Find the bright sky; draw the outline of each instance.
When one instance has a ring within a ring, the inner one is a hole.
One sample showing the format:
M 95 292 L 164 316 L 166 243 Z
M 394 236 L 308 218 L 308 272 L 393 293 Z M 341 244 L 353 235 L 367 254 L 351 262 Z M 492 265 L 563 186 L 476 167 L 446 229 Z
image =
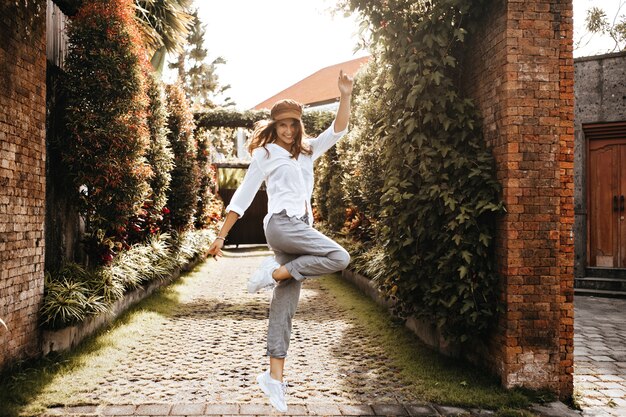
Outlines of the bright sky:
M 585 20 L 587 15 L 587 11 L 592 7 L 599 7 L 605 11 L 610 23 L 617 16 L 621 16 L 626 15 L 626 0 L 573 0 L 574 10 L 574 47 L 575 45 L 574 56 L 577 57 L 595 55 L 611 52 L 615 44 L 610 36 L 590 35 L 585 28 Z M 581 43 L 577 48 L 577 42 Z
M 336 2 L 332 0 L 308 0 L 304 1 L 284 0 L 240 0 L 218 1 L 195 0 L 195 4 L 199 9 L 199 17 L 206 26 L 205 44 L 212 58 L 223 56 L 228 64 L 221 65 L 218 74 L 222 83 L 232 85 L 228 95 L 234 99 L 239 109 L 248 109 L 317 71 L 325 67 L 366 55 L 366 50 L 354 53 L 358 40 L 358 20 L 354 17 L 344 17 L 342 13 L 331 14 Z M 612 20 L 620 4 L 624 5 L 619 14 L 626 14 L 626 0 L 574 0 L 574 10 L 575 42 L 583 35 L 586 10 L 593 6 L 601 6 Z M 611 38 L 595 35 L 587 45 L 574 51 L 575 56 L 594 55 L 607 52 L 614 46 Z M 586 44 L 587 36 L 581 44 Z
M 241 109 L 248 109 L 322 68 L 366 55 L 367 51 L 353 52 L 358 42 L 357 35 L 358 24 L 355 18 L 345 18 L 341 12 L 333 16 L 331 10 L 336 4 L 331 0 L 309 0 L 305 1 L 283 0 L 240 0 L 218 1 L 195 0 L 201 21 L 206 25 L 205 44 L 211 57 L 223 56 L 228 64 L 221 65 L 218 74 L 222 83 L 232 85 L 229 94 Z

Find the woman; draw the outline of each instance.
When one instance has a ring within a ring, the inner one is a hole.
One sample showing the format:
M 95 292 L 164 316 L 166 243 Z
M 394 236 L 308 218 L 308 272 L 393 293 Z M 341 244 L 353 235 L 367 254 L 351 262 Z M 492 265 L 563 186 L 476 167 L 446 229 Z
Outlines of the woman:
M 270 358 L 270 369 L 257 377 L 259 385 L 274 407 L 281 412 L 287 411 L 283 378 L 284 363 L 289 343 L 293 318 L 298 303 L 301 285 L 305 279 L 339 271 L 348 265 L 350 257 L 346 250 L 329 238 L 312 228 L 311 199 L 313 188 L 313 162 L 340 139 L 346 133 L 350 111 L 350 101 L 353 84 L 352 79 L 340 71 L 338 85 L 340 92 L 340 101 L 335 120 L 329 128 L 315 139 L 304 139 L 304 127 L 301 120 L 303 106 L 292 100 L 281 100 L 274 105 L 270 113 L 271 120 L 257 123 L 249 148 L 252 159 L 244 180 L 233 196 L 226 210 L 227 215 L 218 236 L 209 249 L 209 253 L 215 256 L 222 256 L 222 249 L 226 236 L 238 218 L 242 216 L 251 203 L 261 185 L 265 180 L 268 197 L 268 213 L 263 222 L 267 243 L 274 252 L 274 256 L 264 260 L 259 270 L 254 273 L 248 283 L 248 292 L 253 293 L 265 288 L 274 289 L 270 307 L 267 343 L 267 353 Z

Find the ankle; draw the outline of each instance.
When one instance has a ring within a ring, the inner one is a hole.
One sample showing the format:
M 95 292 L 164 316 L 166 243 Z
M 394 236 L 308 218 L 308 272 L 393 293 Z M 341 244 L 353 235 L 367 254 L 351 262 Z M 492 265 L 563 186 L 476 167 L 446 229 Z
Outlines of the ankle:
M 291 274 L 284 264 L 280 266 L 272 272 L 272 276 L 276 281 L 280 281 L 289 279 L 293 278 Z
M 271 275 L 274 280 L 277 281 L 284 279 L 284 277 L 282 271 L 284 268 L 285 270 L 284 266 L 280 266 L 278 267 L 272 271 Z

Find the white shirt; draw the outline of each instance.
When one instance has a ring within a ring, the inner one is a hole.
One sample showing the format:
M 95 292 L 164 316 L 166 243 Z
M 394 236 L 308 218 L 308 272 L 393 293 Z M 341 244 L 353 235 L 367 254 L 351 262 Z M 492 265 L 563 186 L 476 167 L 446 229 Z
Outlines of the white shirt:
M 332 125 L 315 139 L 302 139 L 312 150 L 312 155 L 300 154 L 297 160 L 291 157 L 290 152 L 273 142 L 266 145 L 269 155 L 263 147 L 255 148 L 252 153 L 252 159 L 243 181 L 234 194 L 229 205 L 225 208 L 226 212 L 233 211 L 242 217 L 254 198 L 261 185 L 265 180 L 268 198 L 268 212 L 263 221 L 264 231 L 272 214 L 277 213 L 285 209 L 289 216 L 302 217 L 305 213 L 309 213 L 309 224 L 312 224 L 311 198 L 314 184 L 313 171 L 313 162 L 331 147 L 347 132 L 347 128 L 340 132 L 334 133 L 334 120 Z

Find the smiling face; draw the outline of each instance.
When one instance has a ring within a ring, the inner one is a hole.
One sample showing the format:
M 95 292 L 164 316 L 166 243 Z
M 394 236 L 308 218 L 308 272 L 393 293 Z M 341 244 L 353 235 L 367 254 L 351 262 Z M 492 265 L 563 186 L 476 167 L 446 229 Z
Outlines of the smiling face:
M 290 118 L 277 121 L 275 125 L 276 132 L 277 136 L 275 143 L 284 148 L 290 150 L 293 144 L 296 139 L 299 132 L 299 121 L 295 119 Z

